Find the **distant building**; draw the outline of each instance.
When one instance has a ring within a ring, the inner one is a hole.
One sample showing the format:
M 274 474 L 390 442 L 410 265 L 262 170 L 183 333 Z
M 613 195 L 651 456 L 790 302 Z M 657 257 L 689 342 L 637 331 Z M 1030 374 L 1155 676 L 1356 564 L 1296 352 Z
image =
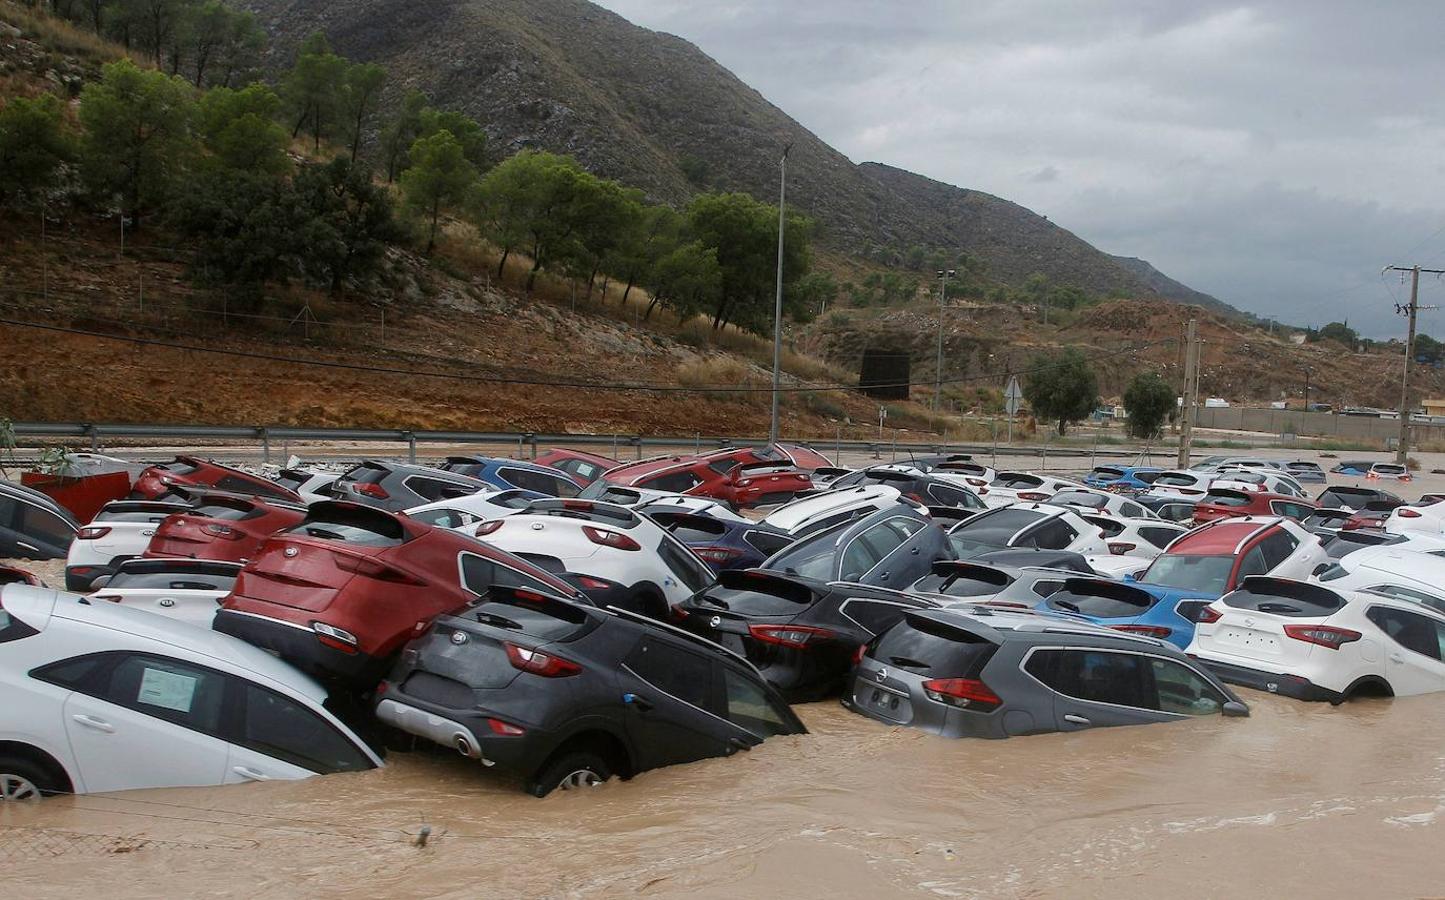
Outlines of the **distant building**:
M 1431 416 L 1445 416 L 1445 399 L 1426 399 L 1422 401 L 1422 406 L 1426 415 Z

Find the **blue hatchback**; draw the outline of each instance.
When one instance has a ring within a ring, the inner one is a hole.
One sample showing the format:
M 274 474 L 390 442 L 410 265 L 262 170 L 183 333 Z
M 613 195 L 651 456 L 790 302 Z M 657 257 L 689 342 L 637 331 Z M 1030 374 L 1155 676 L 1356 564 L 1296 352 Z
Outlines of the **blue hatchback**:
M 503 490 L 516 489 L 534 491 L 547 496 L 567 498 L 576 497 L 582 487 L 563 472 L 527 461 L 505 458 L 494 458 L 482 456 L 454 456 L 449 458 L 438 468 L 478 479 Z
M 1085 477 L 1084 482 L 1087 486 L 1098 489 L 1121 491 L 1149 491 L 1154 479 L 1165 470 L 1159 467 L 1115 466 L 1102 465 L 1094 467 Z
M 1072 578 L 1065 581 L 1064 586 L 1037 605 L 1037 609 L 1081 615 L 1094 623 L 1129 633 L 1135 633 L 1167 641 L 1183 649 L 1188 646 L 1194 634 L 1195 622 L 1201 610 L 1218 597 L 1206 597 L 1199 592 L 1164 586 L 1086 578 Z

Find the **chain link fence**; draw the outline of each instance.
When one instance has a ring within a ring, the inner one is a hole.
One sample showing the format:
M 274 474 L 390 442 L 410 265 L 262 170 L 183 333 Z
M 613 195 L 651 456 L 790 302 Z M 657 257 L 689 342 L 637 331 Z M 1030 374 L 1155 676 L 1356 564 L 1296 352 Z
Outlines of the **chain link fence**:
M 0 862 L 11 863 L 60 858 L 105 856 L 151 851 L 180 850 L 249 850 L 258 846 L 256 841 L 199 842 L 157 839 L 138 835 L 99 834 L 39 826 L 0 826 Z

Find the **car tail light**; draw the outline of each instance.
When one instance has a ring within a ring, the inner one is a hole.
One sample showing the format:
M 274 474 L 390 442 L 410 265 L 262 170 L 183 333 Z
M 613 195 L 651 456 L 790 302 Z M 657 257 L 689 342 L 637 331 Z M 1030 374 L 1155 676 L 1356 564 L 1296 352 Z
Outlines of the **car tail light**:
M 1402 518 L 1421 518 L 1421 513 L 1415 510 L 1403 508 L 1397 510 L 1398 515 Z
M 349 554 L 335 553 L 334 556 L 337 567 L 343 570 L 377 580 L 417 586 L 426 584 L 401 570 L 369 557 L 357 556 Z
M 1049 499 L 1049 494 L 1034 491 L 1018 492 L 1017 497 L 1022 500 L 1031 501 L 1043 501 Z
M 669 616 L 673 621 L 681 623 L 690 618 L 691 614 L 686 610 L 678 606 L 669 606 Z
M 589 526 L 583 526 L 582 531 L 589 540 L 596 544 L 620 550 L 631 551 L 637 551 L 642 548 L 636 541 L 626 535 L 617 532 L 600 529 Z
M 1162 639 L 1167 638 L 1172 631 L 1167 627 L 1161 626 L 1130 624 L 1119 625 L 1109 626 L 1112 630 L 1128 633 L 1144 635 L 1150 637 Z
M 1347 643 L 1359 640 L 1362 636 L 1360 632 L 1348 629 L 1322 625 L 1289 624 L 1284 626 L 1285 634 L 1294 639 L 1322 646 L 1334 650 Z
M 501 736 L 520 736 L 526 733 L 523 727 L 494 718 L 488 718 L 486 721 L 491 731 L 495 734 Z
M 1380 476 L 1376 473 L 1372 471 L 1366 473 L 1366 479 L 1371 480 L 1378 479 Z
M 77 533 L 75 539 L 80 540 L 94 540 L 108 535 L 112 529 L 105 526 L 87 526 L 80 529 Z
M 514 668 L 544 677 L 554 678 L 576 675 L 583 671 L 581 666 L 569 660 L 536 650 L 522 647 L 510 642 L 503 642 L 509 661 Z
M 741 556 L 741 550 L 725 547 L 702 547 L 700 548 L 693 548 L 693 552 L 702 559 L 710 563 L 725 564 Z
M 859 645 L 852 655 L 852 662 L 854 666 L 859 665 L 865 657 L 867 652 L 867 644 L 865 643 Z
M 1112 555 L 1125 555 L 1136 549 L 1137 545 L 1133 543 L 1121 542 L 1109 542 L 1107 545 Z
M 1003 702 L 983 681 L 975 679 L 951 678 L 926 680 L 923 684 L 923 689 L 929 699 L 963 709 L 990 712 L 998 708 Z
M 614 586 L 612 583 L 601 579 L 583 575 L 578 577 L 578 582 L 581 587 L 586 590 L 603 590 L 608 589 Z
M 833 639 L 836 633 L 828 629 L 810 626 L 750 624 L 748 629 L 751 636 L 760 641 L 796 649 L 808 649 L 820 643 Z
M 380 484 L 367 482 L 352 482 L 350 486 L 355 493 L 381 500 L 389 499 L 389 494 Z
M 1222 613 L 1210 606 L 1205 606 L 1199 610 L 1195 618 L 1196 624 L 1210 624 L 1219 621 L 1222 617 Z
M 348 654 L 353 654 L 357 652 L 358 639 L 349 632 L 323 622 L 316 621 L 311 623 L 320 643 Z
M 482 537 L 493 533 L 502 527 L 505 523 L 504 519 L 494 519 L 496 520 L 485 521 L 478 525 L 474 532 L 475 536 Z

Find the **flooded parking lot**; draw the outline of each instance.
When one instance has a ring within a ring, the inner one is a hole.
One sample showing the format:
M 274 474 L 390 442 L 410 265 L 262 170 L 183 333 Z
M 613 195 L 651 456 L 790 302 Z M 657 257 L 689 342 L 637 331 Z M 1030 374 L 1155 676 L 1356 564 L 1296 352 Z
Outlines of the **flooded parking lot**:
M 663 769 L 589 791 L 535 800 L 458 756 L 394 753 L 386 770 L 287 783 L 60 798 L 1 812 L 0 855 L 13 896 L 59 897 L 102 888 L 113 898 L 205 893 L 218 896 L 715 896 L 1105 896 L 1266 894 L 1274 896 L 1422 896 L 1439 892 L 1445 871 L 1438 859 L 1445 817 L 1445 696 L 1357 702 L 1336 708 L 1246 692 L 1253 717 L 987 741 L 952 741 L 863 720 L 830 701 L 798 707 L 812 735 L 778 738 L 737 757 Z M 433 830 L 425 849 L 413 837 L 424 824 Z

